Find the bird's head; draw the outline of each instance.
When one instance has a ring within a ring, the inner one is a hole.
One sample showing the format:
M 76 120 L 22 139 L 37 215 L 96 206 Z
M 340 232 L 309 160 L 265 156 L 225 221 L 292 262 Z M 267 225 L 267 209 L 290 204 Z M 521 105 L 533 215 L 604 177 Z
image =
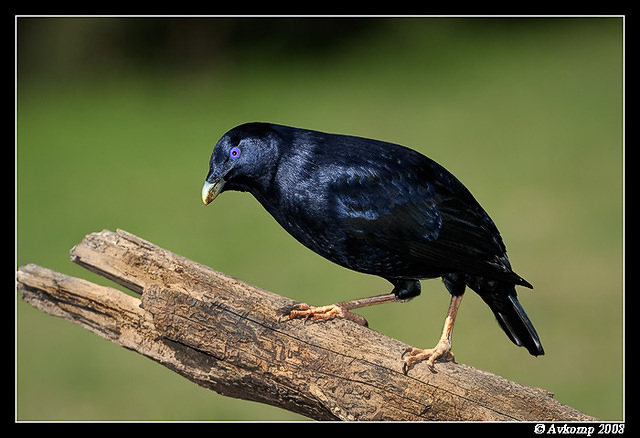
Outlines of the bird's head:
M 273 125 L 262 123 L 246 123 L 230 130 L 220 139 L 214 148 L 210 160 L 209 171 L 202 189 L 202 200 L 206 206 L 215 199 L 218 194 L 226 190 L 249 191 L 255 194 L 269 184 L 278 161 L 278 154 L 279 136 Z

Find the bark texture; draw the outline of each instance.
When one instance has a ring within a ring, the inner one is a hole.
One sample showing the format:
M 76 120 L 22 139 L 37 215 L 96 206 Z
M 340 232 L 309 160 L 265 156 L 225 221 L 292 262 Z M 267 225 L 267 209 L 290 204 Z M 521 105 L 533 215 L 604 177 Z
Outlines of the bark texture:
M 431 420 L 468 421 L 582 421 L 595 419 L 556 401 L 549 392 L 510 381 L 490 373 L 457 363 L 437 363 L 437 374 L 418 364 L 404 376 L 400 356 L 409 345 L 344 319 L 312 324 L 298 319 L 279 323 L 278 316 L 296 302 L 243 282 L 166 250 L 125 231 L 104 231 L 87 236 L 71 250 L 71 260 L 141 295 L 139 299 L 112 288 L 101 286 L 35 265 L 22 266 L 17 273 L 18 289 L 25 301 L 44 312 L 64 318 L 120 345 L 150 358 L 204 387 L 227 396 L 267 403 L 319 420 L 387 420 L 410 421 Z

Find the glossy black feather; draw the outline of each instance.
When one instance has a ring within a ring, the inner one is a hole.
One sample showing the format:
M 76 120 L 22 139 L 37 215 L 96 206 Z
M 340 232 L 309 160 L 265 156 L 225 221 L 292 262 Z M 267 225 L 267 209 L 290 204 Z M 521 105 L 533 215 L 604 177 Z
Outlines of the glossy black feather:
M 232 129 L 221 138 L 212 154 L 207 182 L 222 181 L 221 190 L 250 191 L 278 223 L 302 244 L 331 261 L 353 270 L 383 277 L 397 284 L 402 281 L 442 277 L 451 294 L 462 294 L 466 285 L 478 292 L 494 311 L 502 327 L 516 344 L 525 345 L 532 354 L 542 354 L 543 350 L 530 322 L 524 313 L 511 309 L 516 298 L 515 285 L 532 286 L 512 270 L 499 232 L 491 219 L 461 182 L 443 167 L 416 151 L 399 145 L 358 137 L 324 133 L 265 123 L 249 123 Z M 228 154 L 234 146 L 240 149 L 240 157 L 233 159 Z

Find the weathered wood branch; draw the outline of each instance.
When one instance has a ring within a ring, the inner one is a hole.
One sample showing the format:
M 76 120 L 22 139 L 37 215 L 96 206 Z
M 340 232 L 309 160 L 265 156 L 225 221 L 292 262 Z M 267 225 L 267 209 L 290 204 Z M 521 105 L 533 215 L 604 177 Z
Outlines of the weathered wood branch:
M 339 320 L 313 324 L 298 320 L 278 322 L 278 315 L 295 302 L 242 282 L 161 248 L 123 230 L 105 231 L 88 235 L 70 251 L 73 261 L 142 295 L 139 299 L 112 288 L 97 285 L 34 265 L 23 266 L 17 272 L 18 288 L 24 300 L 44 312 L 64 318 L 124 347 L 145 355 L 200 385 L 224 395 L 270 404 L 319 420 L 399 420 L 582 421 L 595 419 L 552 399 L 552 394 L 540 389 L 528 387 L 462 364 L 438 363 L 438 373 L 431 373 L 426 366 L 415 366 L 406 376 L 402 373 L 400 355 L 407 345 L 349 321 Z

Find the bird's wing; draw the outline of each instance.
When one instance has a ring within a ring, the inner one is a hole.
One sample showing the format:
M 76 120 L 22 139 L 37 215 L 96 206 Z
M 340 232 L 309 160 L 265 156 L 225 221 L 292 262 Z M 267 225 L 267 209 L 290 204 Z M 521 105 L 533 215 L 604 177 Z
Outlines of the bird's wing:
M 432 241 L 419 239 L 407 243 L 410 254 L 425 262 L 435 260 L 440 264 L 457 271 L 511 281 L 520 282 L 520 277 L 513 273 L 506 254 L 506 249 L 498 230 L 492 220 L 469 193 L 464 189 L 466 193 L 439 193 L 436 207 L 442 220 L 442 224 L 437 239 Z
M 425 272 L 465 272 L 513 281 L 517 275 L 512 272 L 505 254 L 505 248 L 497 229 L 492 221 L 465 187 L 445 170 L 443 174 L 440 170 L 406 169 L 368 169 L 350 172 L 348 177 L 342 179 L 339 189 L 334 191 L 353 236 L 381 249 L 394 252 L 403 258 L 412 271 L 424 266 Z

